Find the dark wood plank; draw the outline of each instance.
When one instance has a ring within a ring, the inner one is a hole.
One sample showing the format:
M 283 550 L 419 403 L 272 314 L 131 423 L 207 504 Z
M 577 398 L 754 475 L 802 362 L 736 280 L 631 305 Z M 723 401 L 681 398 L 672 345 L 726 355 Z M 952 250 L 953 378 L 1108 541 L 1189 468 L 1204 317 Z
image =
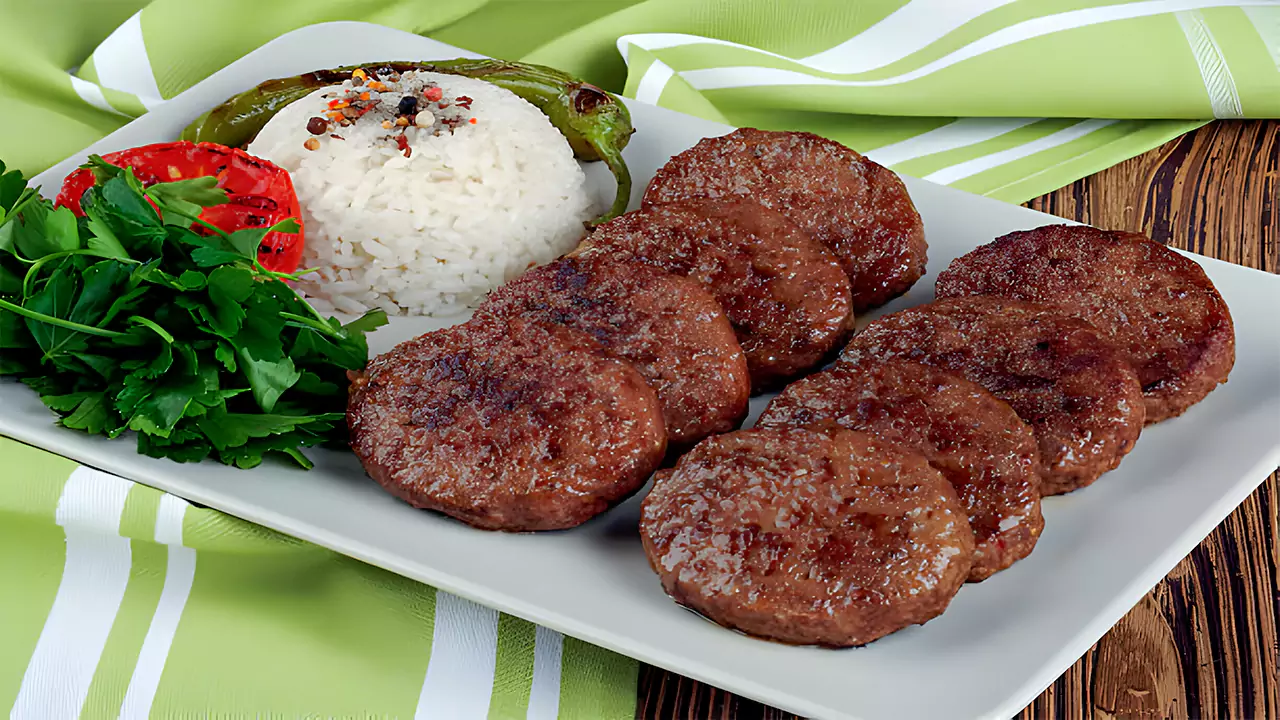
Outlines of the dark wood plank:
M 1019 715 L 1021 720 L 1082 720 L 1086 718 L 1203 718 L 1207 720 L 1280 718 L 1280 648 L 1277 637 L 1280 608 L 1280 476 L 1277 472 L 1266 481 L 1096 645 Z M 1280 121 L 1225 121 L 1217 122 L 1027 204 L 1037 210 L 1105 227 L 1141 231 L 1169 245 L 1270 272 L 1280 272 Z M 645 668 L 641 675 L 637 717 L 649 720 L 792 720 L 795 716 L 655 668 Z
M 1136 717 L 1258 718 L 1280 716 L 1280 677 L 1276 636 L 1279 595 L 1277 583 L 1277 476 L 1272 476 L 1082 659 L 1023 713 L 1023 718 Z M 1170 245 L 1274 273 L 1280 270 L 1280 122 L 1217 122 L 1132 160 L 1028 203 L 1029 207 L 1094 224 L 1143 232 Z

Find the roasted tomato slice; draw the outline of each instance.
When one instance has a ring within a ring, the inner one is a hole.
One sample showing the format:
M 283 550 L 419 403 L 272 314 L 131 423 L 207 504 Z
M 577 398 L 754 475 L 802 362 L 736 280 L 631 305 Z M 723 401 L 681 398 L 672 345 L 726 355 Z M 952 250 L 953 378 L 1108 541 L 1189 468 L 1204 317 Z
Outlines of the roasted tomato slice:
M 291 216 L 301 222 L 300 206 L 288 172 L 266 160 L 255 157 L 241 150 L 216 144 L 181 141 L 149 145 L 103 155 L 106 162 L 122 167 L 129 166 L 144 185 L 207 176 L 216 176 L 218 187 L 227 191 L 229 203 L 204 209 L 200 219 L 227 232 L 254 227 L 268 227 Z M 294 233 L 268 233 L 259 247 L 258 260 L 266 269 L 278 272 L 293 272 L 298 268 L 304 245 L 303 232 Z M 56 200 L 57 205 L 68 207 L 78 215 L 83 214 L 79 200 L 95 180 L 90 169 L 78 169 L 67 177 Z

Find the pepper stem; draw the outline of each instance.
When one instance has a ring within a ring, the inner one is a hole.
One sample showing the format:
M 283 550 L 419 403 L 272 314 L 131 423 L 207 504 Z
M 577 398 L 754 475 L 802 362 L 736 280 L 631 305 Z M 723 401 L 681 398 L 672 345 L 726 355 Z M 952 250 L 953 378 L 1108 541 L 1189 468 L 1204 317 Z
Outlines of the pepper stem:
M 617 184 L 617 188 L 614 200 L 609 210 L 591 223 L 593 227 L 604 223 L 626 212 L 631 196 L 632 182 L 629 170 L 618 149 L 607 144 L 592 142 L 593 145 L 614 176 Z

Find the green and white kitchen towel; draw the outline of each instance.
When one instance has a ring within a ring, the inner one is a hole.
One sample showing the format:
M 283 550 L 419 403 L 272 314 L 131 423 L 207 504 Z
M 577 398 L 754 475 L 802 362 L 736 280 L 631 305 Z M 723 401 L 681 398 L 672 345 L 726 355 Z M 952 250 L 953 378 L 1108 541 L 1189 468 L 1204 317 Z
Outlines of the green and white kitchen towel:
M 0 438 L 0 705 L 15 719 L 189 717 L 380 717 L 617 720 L 634 717 L 637 664 L 629 659 L 327 551 L 6 438 Z
M 265 42 L 303 24 L 360 19 L 412 31 L 485 54 L 554 65 L 629 96 L 735 125 L 810 130 L 835 138 L 904 173 L 1011 201 L 1023 201 L 1149 149 L 1214 117 L 1280 117 L 1280 0 L 861 0 L 40 0 L 0 0 L 0 159 L 34 175 Z M 636 663 L 317 548 L 0 437 L 0 705 L 14 717 L 365 716 L 468 718 L 623 718 L 634 714 Z
M 153 0 L 0 0 L 0 99 L 4 109 L 0 159 L 31 174 L 45 168 L 272 38 L 303 25 L 332 20 L 363 20 L 405 29 L 489 55 L 552 64 L 631 97 L 737 125 L 812 130 L 844 142 L 899 171 L 1010 201 L 1023 201 L 1153 147 L 1212 118 L 1280 116 L 1280 0 L 734 0 Z

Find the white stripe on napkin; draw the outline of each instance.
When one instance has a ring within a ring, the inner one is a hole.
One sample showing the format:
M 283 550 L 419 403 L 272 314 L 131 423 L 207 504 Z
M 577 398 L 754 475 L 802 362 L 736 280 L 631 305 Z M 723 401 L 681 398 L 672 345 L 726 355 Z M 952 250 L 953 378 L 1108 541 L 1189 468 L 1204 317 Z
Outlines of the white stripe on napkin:
M 912 138 L 866 152 L 865 156 L 882 165 L 891 166 L 913 159 L 973 145 L 995 138 L 1039 121 L 1037 118 L 961 118 Z
M 192 587 L 196 566 L 196 550 L 182 546 L 183 524 L 188 504 L 185 500 L 165 493 L 161 498 L 156 521 L 155 542 L 169 546 L 165 580 L 154 615 L 138 656 L 137 662 L 122 704 L 119 716 L 122 720 L 143 719 L 149 716 L 168 655 Z
M 1204 17 L 1199 11 L 1176 12 L 1177 20 L 1186 38 L 1198 65 L 1215 119 L 1237 119 L 1243 117 L 1242 103 L 1225 57 L 1208 27 Z
M 1280 5 L 1264 7 L 1247 7 L 1241 8 L 1254 28 L 1262 42 L 1270 54 L 1277 71 L 1280 72 Z
M 1012 0 L 970 0 L 966 2 L 951 0 L 912 0 L 903 6 L 857 35 L 830 49 L 805 58 L 800 61 L 820 71 L 851 74 L 865 72 L 889 65 L 923 49 L 980 16 L 1016 1 Z
M 73 75 L 68 75 L 73 88 L 80 98 L 94 107 L 118 115 L 126 115 L 108 103 L 99 85 L 82 79 Z
M 635 99 L 647 103 L 657 105 L 664 89 L 674 73 L 672 69 L 660 60 L 655 59 L 637 84 L 635 95 Z
M 10 718 L 16 720 L 31 718 L 73 718 L 79 715 L 126 590 L 131 569 L 130 540 L 117 534 L 131 482 L 83 466 L 75 469 L 63 489 L 55 512 L 56 523 L 65 529 L 66 553 L 63 573 L 55 598 L 27 667 Z
M 833 47 L 804 58 L 796 58 L 725 40 L 682 33 L 647 33 L 621 36 L 616 43 L 625 63 L 632 45 L 651 51 L 696 44 L 706 44 L 740 48 L 776 58 L 805 64 L 817 70 L 835 73 L 854 74 L 865 72 L 895 63 L 939 40 L 977 17 L 1016 1 L 1012 0 L 976 0 L 959 4 L 953 0 L 912 0 L 865 30 Z
M 896 76 L 873 80 L 848 80 L 819 77 L 798 71 L 779 68 L 739 66 L 697 69 L 684 71 L 679 74 L 696 89 L 720 89 L 780 85 L 814 85 L 844 87 L 876 87 L 902 84 L 924 77 L 962 62 L 1031 39 L 1063 31 L 1102 23 L 1210 7 L 1265 5 L 1273 4 L 1276 0 L 1146 0 L 1137 2 L 1075 10 L 1031 19 L 1000 29 L 923 66 Z
M 1117 122 L 1117 120 L 1106 120 L 1090 119 L 1074 124 L 1063 129 L 1016 147 L 980 157 L 939 170 L 927 175 L 923 179 L 941 184 L 949 184 L 1001 165 L 1071 142 Z
M 436 592 L 433 636 L 429 660 L 415 714 L 416 720 L 484 720 L 487 715 L 492 693 L 496 664 L 499 613 L 443 591 Z
M 647 50 L 652 51 L 688 45 L 714 45 L 738 48 L 785 60 L 795 60 L 793 58 L 750 46 L 710 37 L 680 33 L 640 33 L 642 34 L 623 35 L 618 38 L 616 45 L 625 62 L 629 63 L 629 50 L 632 45 Z
M 146 48 L 142 31 L 140 10 L 114 31 L 93 52 L 93 62 L 99 84 L 104 87 L 131 93 L 149 110 L 164 102 L 158 87 Z
M 537 625 L 535 633 L 535 644 L 533 676 L 526 716 L 526 720 L 554 720 L 558 717 L 561 676 L 563 641 L 562 633 Z

